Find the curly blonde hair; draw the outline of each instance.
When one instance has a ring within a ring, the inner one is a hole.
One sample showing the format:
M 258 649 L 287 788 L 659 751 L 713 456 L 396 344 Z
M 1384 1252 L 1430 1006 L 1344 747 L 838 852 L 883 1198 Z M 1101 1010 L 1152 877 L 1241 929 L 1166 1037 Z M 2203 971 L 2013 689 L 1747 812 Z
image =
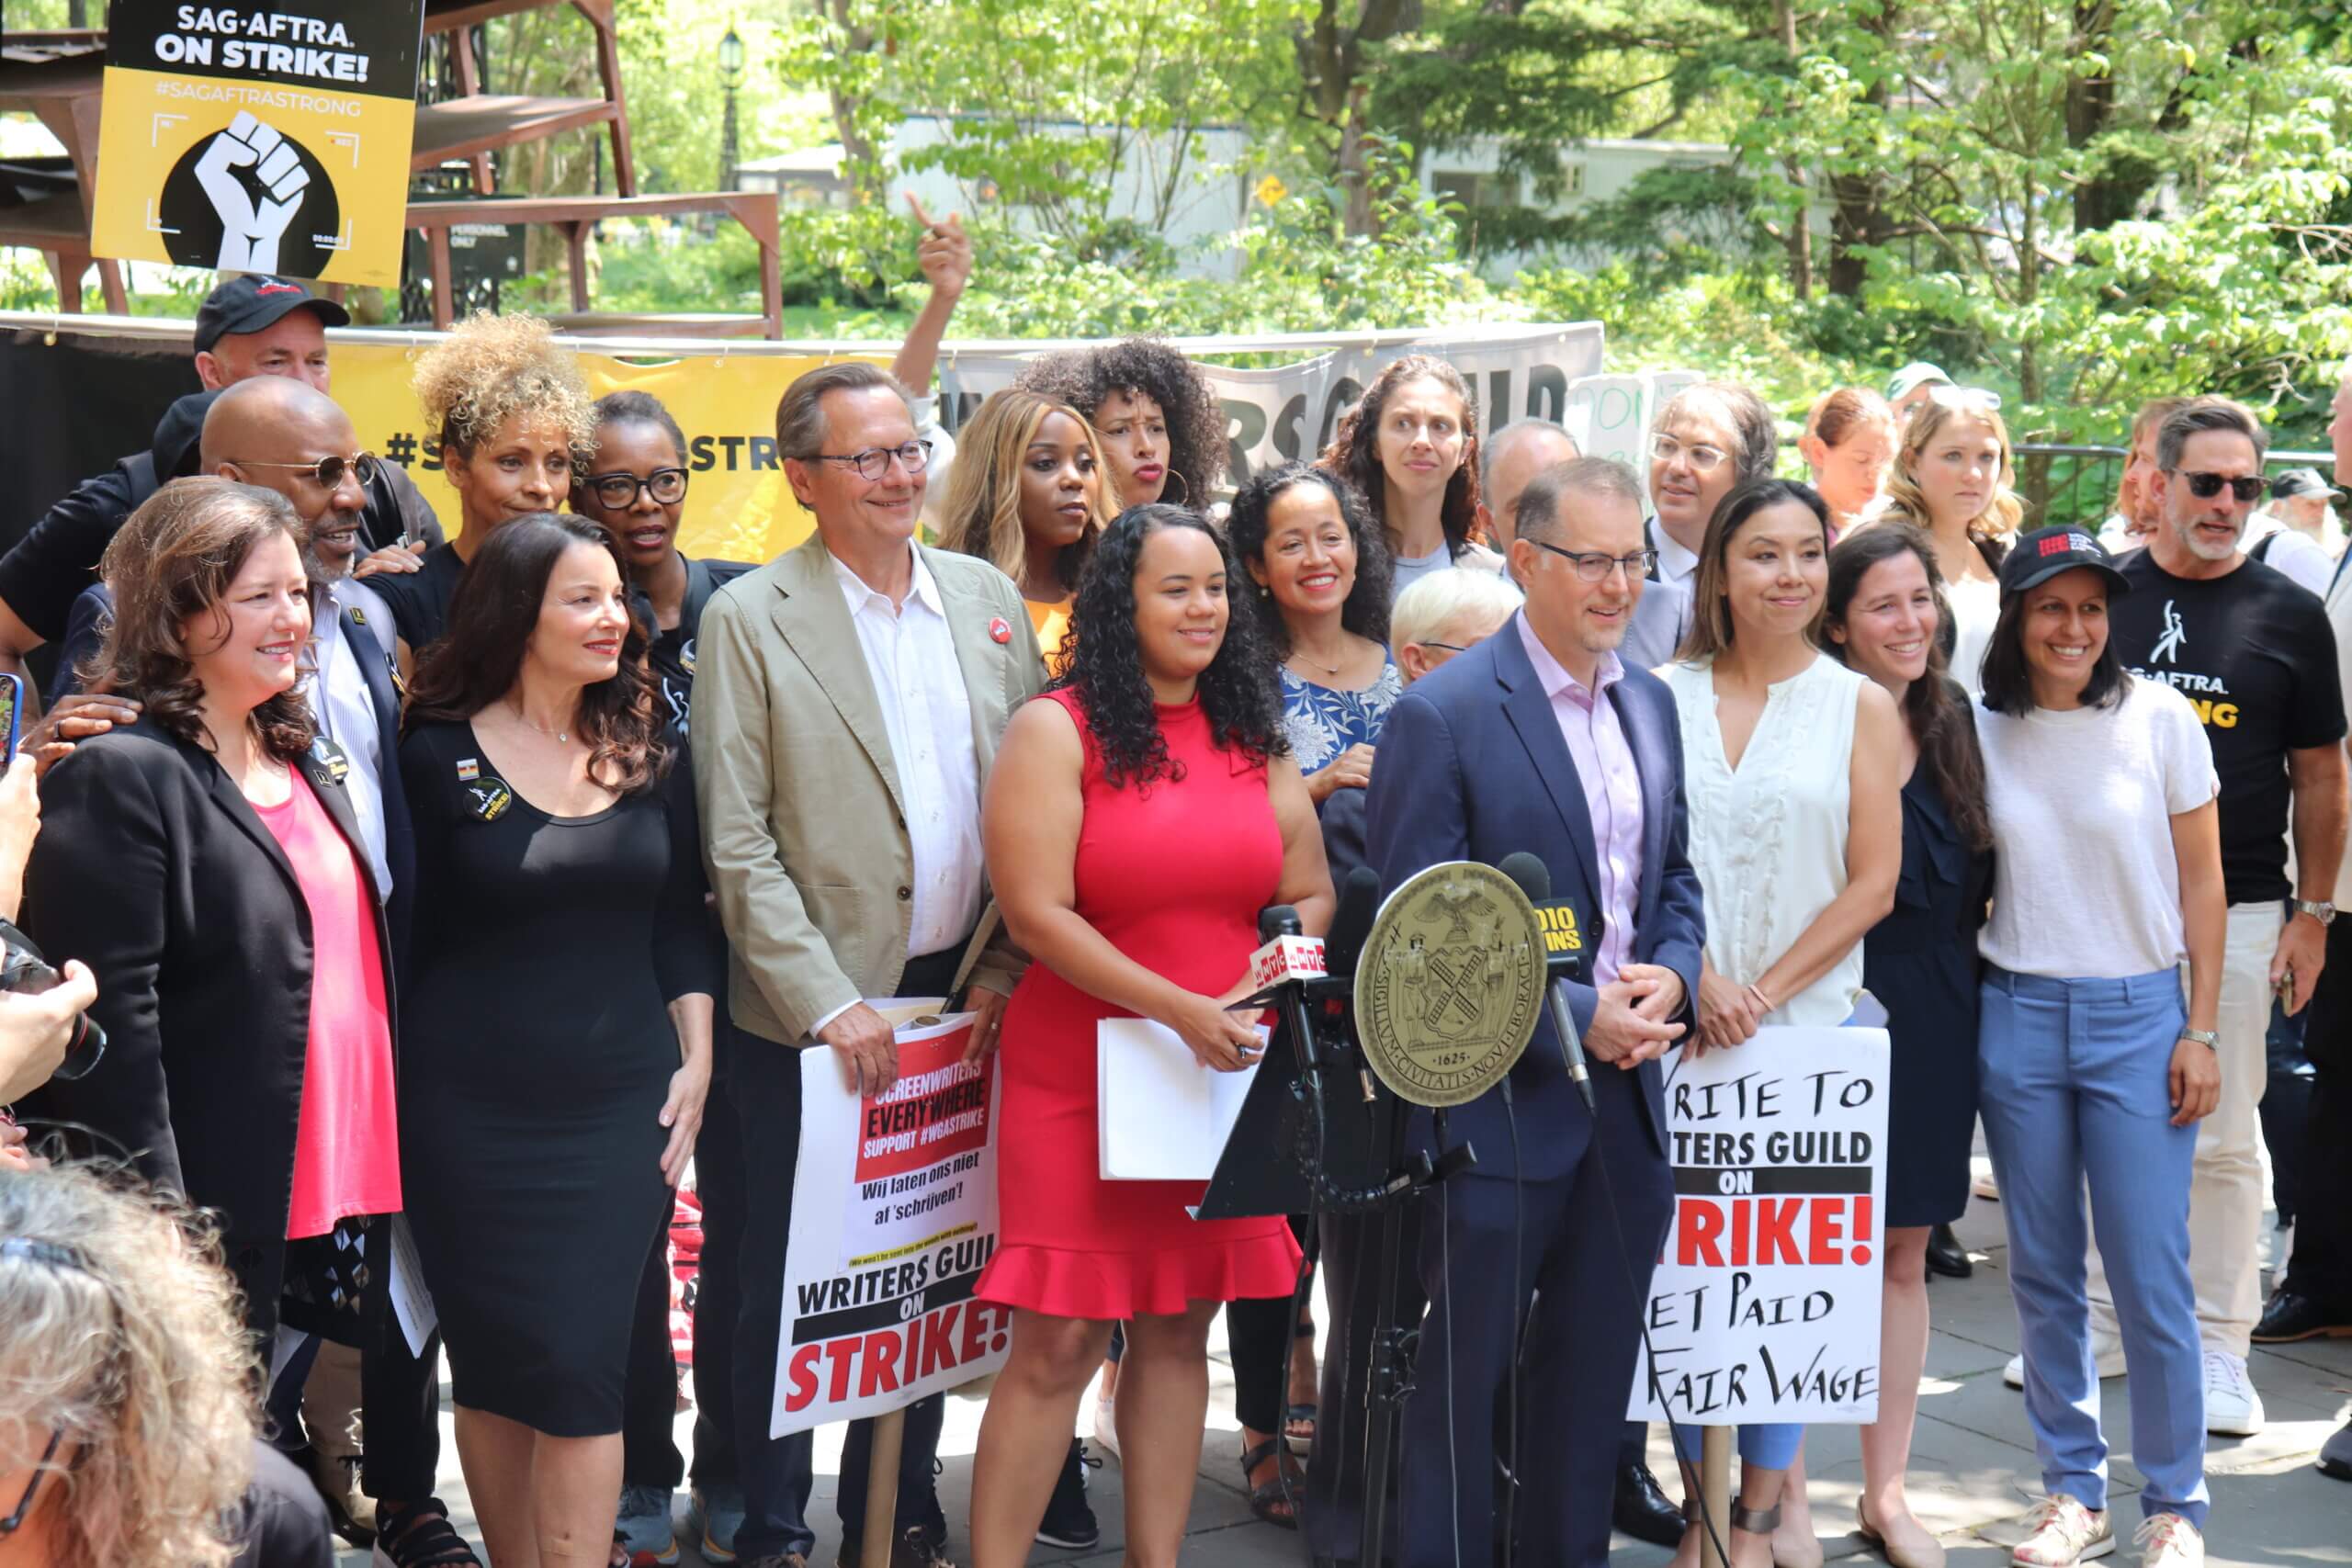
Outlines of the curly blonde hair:
M 1937 435 L 1956 421 L 1970 420 L 1985 424 L 1998 443 L 2002 457 L 1995 490 L 1984 511 L 1967 525 L 1972 537 L 2005 545 L 2018 530 L 2024 516 L 2024 503 L 2014 489 L 2013 444 L 1996 404 L 1984 395 L 1958 389 L 1933 397 L 1914 410 L 1905 428 L 1898 457 L 1885 482 L 1890 511 L 1933 536 L 1932 515 L 1915 478 L 1921 457 Z
M 0 1473 L 38 1463 L 53 1433 L 62 1437 L 34 1504 L 54 1518 L 54 1561 L 120 1568 L 217 1568 L 233 1556 L 234 1511 L 251 1479 L 253 1440 L 259 1431 L 255 1363 L 216 1243 L 187 1211 L 89 1166 L 20 1172 L 0 1166 Z
M 469 455 L 514 417 L 554 423 L 565 432 L 577 461 L 589 462 L 594 452 L 595 420 L 592 397 L 574 352 L 557 343 L 548 323 L 537 317 L 477 312 L 418 358 L 412 383 L 429 425 L 438 431 L 443 446 Z
M 1096 429 L 1075 407 L 1035 392 L 1009 388 L 990 395 L 960 433 L 958 458 L 950 473 L 938 542 L 941 548 L 987 559 L 1019 584 L 1026 573 L 1025 533 L 1020 516 L 1021 464 L 1046 417 L 1059 412 L 1077 426 L 1092 461 L 1099 486 L 1097 504 L 1080 540 L 1064 549 L 1057 567 L 1061 588 L 1072 592 L 1093 544 L 1121 509 L 1113 473 L 1104 459 Z

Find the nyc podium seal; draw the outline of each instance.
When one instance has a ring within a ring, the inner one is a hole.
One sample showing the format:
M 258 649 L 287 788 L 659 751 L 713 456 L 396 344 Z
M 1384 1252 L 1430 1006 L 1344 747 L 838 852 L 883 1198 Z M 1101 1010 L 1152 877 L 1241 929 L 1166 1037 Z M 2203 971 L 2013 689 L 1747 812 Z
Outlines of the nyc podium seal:
M 1354 1002 L 1362 1048 L 1376 1077 L 1401 1099 L 1426 1107 L 1450 1107 L 1472 1100 L 1499 1083 L 1529 1044 L 1541 1011 L 1545 980 L 1544 938 L 1533 907 L 1518 886 L 1493 866 L 1459 861 L 1429 867 L 1397 887 L 1382 905 L 1356 969 Z

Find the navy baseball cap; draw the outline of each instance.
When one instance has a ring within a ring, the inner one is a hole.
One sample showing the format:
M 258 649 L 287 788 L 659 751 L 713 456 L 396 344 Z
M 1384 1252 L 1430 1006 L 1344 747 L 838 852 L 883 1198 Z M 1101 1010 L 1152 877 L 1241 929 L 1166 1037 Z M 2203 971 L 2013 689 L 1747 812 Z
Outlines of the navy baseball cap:
M 249 274 L 220 283 L 207 296 L 197 315 L 194 345 L 198 352 L 210 351 L 221 336 L 260 332 L 296 309 L 311 309 L 326 327 L 348 326 L 351 317 L 342 305 L 312 295 L 301 284 L 262 274 Z
M 2091 534 L 2077 525 L 2064 525 L 2036 529 L 2017 538 L 2003 559 L 1999 574 L 2000 592 L 2005 600 L 2065 571 L 2082 567 L 2096 570 L 2108 579 L 2110 592 L 2119 596 L 2131 592 L 2131 581 L 2114 564 L 2110 555 Z

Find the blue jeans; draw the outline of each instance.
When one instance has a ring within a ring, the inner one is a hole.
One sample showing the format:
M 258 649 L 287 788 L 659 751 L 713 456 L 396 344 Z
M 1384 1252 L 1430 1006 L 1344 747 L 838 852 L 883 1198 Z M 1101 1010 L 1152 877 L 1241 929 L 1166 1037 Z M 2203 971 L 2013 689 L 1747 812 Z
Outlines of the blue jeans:
M 1980 994 L 1981 1111 L 2009 1237 L 2008 1273 L 2020 1324 L 2027 1414 L 2036 1439 L 2045 1492 L 2070 1494 L 2094 1511 L 2107 1507 L 2108 1463 L 2090 1337 L 2085 1258 L 2088 1239 L 2081 1194 L 2087 1180 L 2092 1222 L 2110 1280 L 2132 1385 L 2132 1461 L 2145 1477 L 2142 1513 L 2173 1512 L 2205 1529 L 2203 1362 L 2189 1266 L 2188 1198 L 2198 1129 L 2170 1125 L 2169 1062 L 2186 1014 L 2177 969 L 2116 979 L 2053 979 L 1988 968 Z

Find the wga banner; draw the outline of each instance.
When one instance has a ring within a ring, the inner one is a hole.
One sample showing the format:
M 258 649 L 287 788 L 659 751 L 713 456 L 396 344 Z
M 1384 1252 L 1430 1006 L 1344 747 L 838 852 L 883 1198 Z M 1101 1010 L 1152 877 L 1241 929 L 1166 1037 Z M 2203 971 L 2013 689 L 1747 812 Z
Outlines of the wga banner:
M 415 112 L 414 95 L 424 0 L 287 0 L 254 5 L 193 5 L 166 0 L 115 0 L 110 9 L 93 242 L 99 255 L 354 284 L 397 286 Z
M 1751 1422 L 1869 1423 L 1877 1417 L 1888 1038 L 1883 1028 L 1765 1028 L 1742 1047 L 1668 1059 L 1667 1128 L 1676 1189 L 1675 1214 L 1653 1278 L 1647 1317 L 1648 1340 L 1657 1357 L 1655 1385 L 1645 1364 L 1637 1369 L 1630 1416 L 1714 1426 Z
M 996 1063 L 964 1064 L 972 1015 L 957 1014 L 899 1029 L 899 1079 L 885 1093 L 862 1097 L 845 1084 L 835 1053 L 818 1046 L 801 1053 L 804 1095 L 771 1435 L 778 1437 L 827 1423 L 878 1415 L 998 1370 L 1009 1350 L 1011 1309 L 976 1303 L 971 1294 L 996 1244 Z

